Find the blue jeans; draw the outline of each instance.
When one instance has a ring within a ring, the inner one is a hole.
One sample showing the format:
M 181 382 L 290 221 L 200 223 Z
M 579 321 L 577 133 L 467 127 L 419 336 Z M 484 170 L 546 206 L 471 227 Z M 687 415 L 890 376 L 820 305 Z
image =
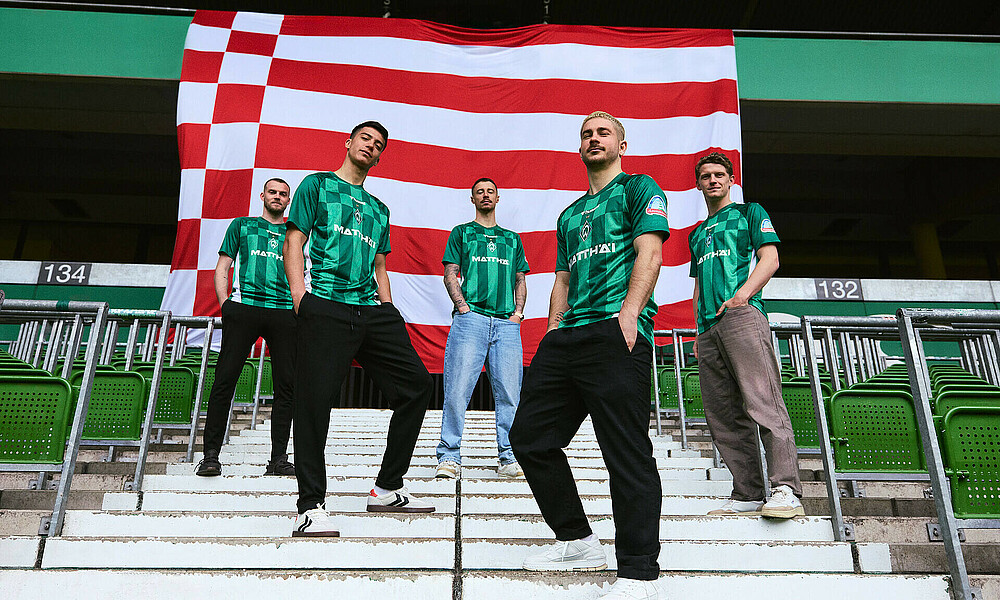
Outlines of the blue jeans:
M 461 464 L 460 448 L 466 412 L 475 386 L 485 363 L 495 402 L 498 454 L 501 465 L 515 462 L 508 437 L 519 401 L 523 371 L 523 353 L 520 334 L 520 325 L 506 319 L 485 316 L 472 311 L 462 314 L 455 314 L 447 339 L 444 361 L 444 400 L 442 420 L 441 440 L 437 448 L 438 462 L 446 460 Z

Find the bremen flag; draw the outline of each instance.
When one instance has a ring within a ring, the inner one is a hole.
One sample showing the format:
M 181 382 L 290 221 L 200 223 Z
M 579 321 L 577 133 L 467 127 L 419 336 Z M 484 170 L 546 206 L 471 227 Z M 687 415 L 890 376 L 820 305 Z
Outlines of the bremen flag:
M 628 148 L 622 162 L 625 172 L 650 174 L 667 194 L 671 235 L 663 247 L 663 265 L 653 296 L 660 308 L 655 322 L 657 329 L 694 325 L 687 236 L 707 214 L 701 195 L 695 188 L 694 166 L 699 157 L 717 149 L 728 154 L 737 167 L 734 200 L 742 201 L 740 162 L 741 141 L 733 34 L 729 31 L 541 25 L 505 30 L 470 30 L 415 20 L 303 16 L 197 11 L 186 38 L 177 114 L 181 177 L 177 238 L 163 308 L 182 315 L 218 315 L 212 277 L 224 232 L 233 217 L 261 215 L 260 189 L 268 178 L 281 177 L 294 189 L 308 173 L 339 169 L 351 127 L 366 120 L 379 120 L 391 133 L 388 147 L 364 185 L 390 208 L 391 248 L 387 261 L 394 303 L 404 316 L 414 346 L 431 372 L 441 372 L 452 305 L 443 284 L 442 257 L 450 229 L 475 217 L 469 191 L 474 180 L 488 176 L 497 182 L 501 200 L 496 211 L 497 223 L 520 234 L 531 269 L 522 335 L 525 364 L 529 364 L 544 331 L 556 259 L 555 226 L 559 213 L 588 189 L 586 173 L 578 153 L 581 118 L 597 109 L 617 116 L 626 127 Z

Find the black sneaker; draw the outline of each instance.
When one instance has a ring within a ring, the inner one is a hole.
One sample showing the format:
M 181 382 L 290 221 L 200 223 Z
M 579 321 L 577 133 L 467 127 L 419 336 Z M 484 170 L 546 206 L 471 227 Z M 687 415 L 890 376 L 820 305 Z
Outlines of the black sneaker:
M 287 455 L 283 455 L 281 458 L 270 460 L 266 466 L 264 475 L 273 476 L 295 476 L 295 468 L 293 464 L 287 460 Z
M 216 450 L 206 450 L 203 458 L 199 463 L 196 470 L 196 474 L 200 476 L 220 476 L 222 473 L 222 467 L 220 461 L 218 460 L 219 452 Z

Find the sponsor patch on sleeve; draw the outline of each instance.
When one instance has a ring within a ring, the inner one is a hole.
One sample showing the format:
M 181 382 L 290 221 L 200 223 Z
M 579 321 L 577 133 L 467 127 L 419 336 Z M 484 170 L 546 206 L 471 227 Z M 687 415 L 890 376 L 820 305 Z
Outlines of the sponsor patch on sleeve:
M 761 233 L 775 233 L 775 231 L 770 220 L 771 219 L 765 219 L 761 221 L 760 229 Z
M 662 196 L 658 195 L 654 195 L 649 201 L 645 210 L 645 214 L 660 216 L 667 218 L 667 207 L 666 202 Z

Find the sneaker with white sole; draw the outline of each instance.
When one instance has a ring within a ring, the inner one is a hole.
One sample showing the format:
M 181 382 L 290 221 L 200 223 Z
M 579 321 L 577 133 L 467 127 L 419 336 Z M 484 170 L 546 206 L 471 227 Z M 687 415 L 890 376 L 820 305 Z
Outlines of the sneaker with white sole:
M 517 462 L 506 463 L 508 464 L 500 464 L 498 468 L 498 476 L 502 478 L 518 478 L 523 477 L 523 471 Z
M 435 507 L 427 502 L 414 497 L 405 487 L 392 491 L 381 495 L 377 494 L 373 488 L 368 496 L 367 511 L 372 512 L 415 513 L 430 513 L 435 511 Z
M 316 508 L 308 510 L 304 513 L 298 515 L 292 533 L 292 537 L 339 537 L 339 532 L 334 526 L 326 509 L 324 504 L 317 504 Z
M 791 487 L 782 485 L 773 489 L 771 497 L 763 506 L 761 510 L 762 517 L 788 519 L 797 516 L 804 516 L 804 509 L 799 499 L 794 494 Z
M 541 553 L 527 557 L 523 562 L 523 569 L 534 571 L 593 571 L 605 569 L 607 565 L 607 558 L 599 540 L 588 541 L 582 540 L 558 541 Z
M 459 478 L 461 466 L 454 461 L 446 460 L 440 462 L 437 467 L 436 478 L 447 479 L 455 479 Z
M 724 505 L 707 513 L 709 515 L 715 516 L 724 515 L 750 515 L 757 516 L 761 514 L 761 509 L 764 504 L 764 501 L 742 501 L 733 499 L 729 499 Z
M 606 594 L 598 597 L 605 600 L 665 600 L 666 596 L 661 589 L 658 580 L 647 581 L 623 578 L 619 577 Z

